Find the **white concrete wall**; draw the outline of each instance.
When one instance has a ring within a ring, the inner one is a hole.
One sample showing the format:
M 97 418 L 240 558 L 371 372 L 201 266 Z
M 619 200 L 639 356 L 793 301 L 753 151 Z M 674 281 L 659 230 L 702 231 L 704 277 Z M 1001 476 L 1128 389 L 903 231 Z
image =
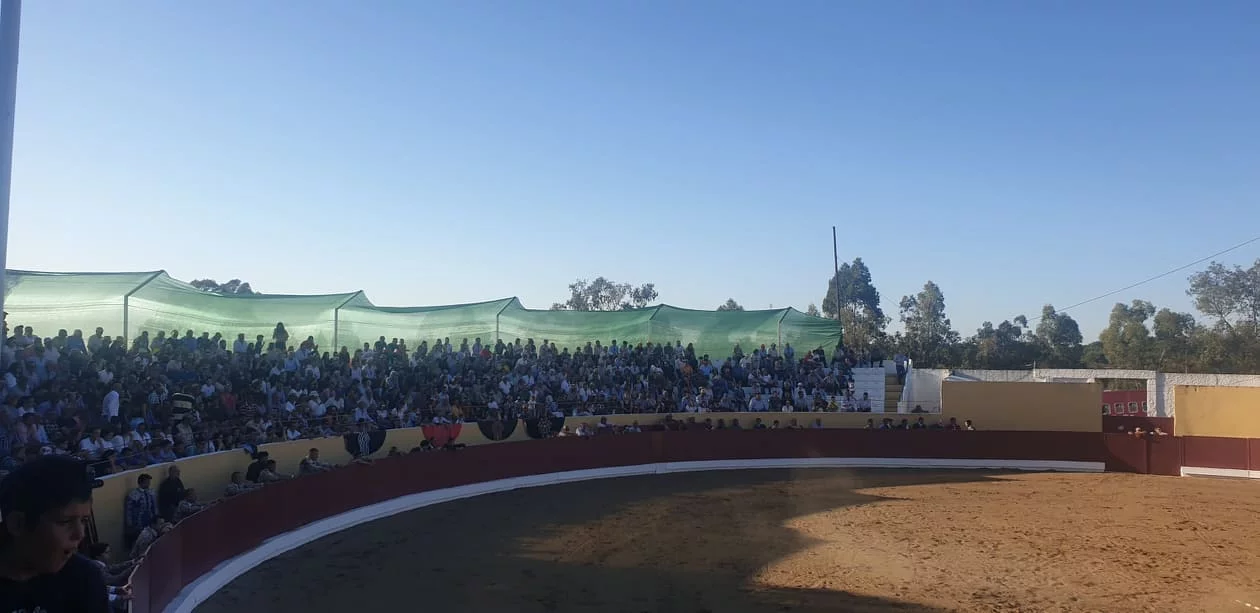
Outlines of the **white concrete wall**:
M 906 378 L 901 401 L 898 406 L 898 412 L 911 412 L 916 405 L 922 405 L 924 409 L 934 412 L 939 412 L 941 404 L 942 381 L 949 376 L 950 371 L 941 369 L 929 369 L 911 368 Z
M 885 369 L 877 368 L 857 368 L 853 369 L 855 397 L 860 399 L 864 393 L 868 394 L 872 404 L 872 412 L 886 412 L 888 408 L 884 406 L 885 392 Z

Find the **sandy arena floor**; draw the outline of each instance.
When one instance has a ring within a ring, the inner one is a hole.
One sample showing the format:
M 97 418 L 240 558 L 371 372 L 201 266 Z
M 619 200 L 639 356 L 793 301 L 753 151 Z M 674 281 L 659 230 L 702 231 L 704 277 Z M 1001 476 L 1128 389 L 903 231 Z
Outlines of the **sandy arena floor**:
M 439 505 L 354 528 L 313 543 L 268 562 L 235 581 L 197 609 L 198 613 L 400 611 L 479 612 L 744 612 L 1131 611 L 1248 613 L 1244 602 L 1260 605 L 1260 483 L 1132 475 L 1008 474 L 978 471 L 754 470 L 633 477 L 521 490 Z

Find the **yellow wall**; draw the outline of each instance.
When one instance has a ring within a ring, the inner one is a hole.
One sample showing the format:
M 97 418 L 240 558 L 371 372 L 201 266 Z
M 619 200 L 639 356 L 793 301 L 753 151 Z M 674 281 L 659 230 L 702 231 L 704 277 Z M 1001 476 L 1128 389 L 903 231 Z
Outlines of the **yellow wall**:
M 732 419 L 739 419 L 741 426 L 751 427 L 758 417 L 768 426 L 775 420 L 780 420 L 780 427 L 787 427 L 792 419 L 796 419 L 799 426 L 808 427 L 817 419 L 821 419 L 825 428 L 862 428 L 868 419 L 874 419 L 876 426 L 885 417 L 914 419 L 916 415 L 907 415 L 867 413 L 812 413 L 800 412 L 722 413 L 715 412 L 698 414 L 688 413 L 673 413 L 675 420 L 685 421 L 693 417 L 698 421 L 723 419 L 729 424 Z M 606 417 L 609 423 L 616 425 L 628 425 L 636 421 L 642 426 L 660 424 L 664 419 L 664 415 L 650 414 L 616 415 L 566 418 L 565 425 L 571 429 L 577 428 L 580 424 L 585 423 L 596 426 L 602 417 Z M 931 423 L 941 416 L 933 415 L 923 415 Z
M 147 473 L 153 477 L 155 489 L 166 477 L 170 464 L 163 464 L 124 472 L 104 479 L 104 485 L 93 492 L 93 510 L 99 538 L 111 544 L 116 551 L 123 552 L 124 506 L 127 493 L 134 489 L 139 475 Z M 232 472 L 245 471 L 252 460 L 248 454 L 240 449 L 182 459 L 176 462 L 181 469 L 181 478 L 185 486 L 197 490 L 199 499 L 206 501 L 220 498 L 229 482 Z M 343 465 L 351 460 L 342 437 L 323 438 L 271 444 L 262 446 L 276 462 L 280 473 L 296 474 L 301 459 L 313 448 L 319 448 L 322 461 Z M 419 445 L 424 436 L 420 428 L 389 430 L 385 442 L 373 457 L 385 457 L 391 447 L 397 446 L 404 453 Z M 461 442 L 468 431 L 469 423 L 461 429 Z M 477 431 L 477 424 L 471 424 L 472 430 Z M 485 439 L 477 432 L 475 438 Z
M 1186 436 L 1209 436 L 1239 438 L 1260 438 L 1260 387 L 1174 386 L 1174 405 L 1177 435 Z
M 1068 431 L 1101 432 L 1101 384 L 1077 383 L 969 382 L 944 381 L 942 385 L 942 412 L 959 420 L 971 419 L 979 430 Z

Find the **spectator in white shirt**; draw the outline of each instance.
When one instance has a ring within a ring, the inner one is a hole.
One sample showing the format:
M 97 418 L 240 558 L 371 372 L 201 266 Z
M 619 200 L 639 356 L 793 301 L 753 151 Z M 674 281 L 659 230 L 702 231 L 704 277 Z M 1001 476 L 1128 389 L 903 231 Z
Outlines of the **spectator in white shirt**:
M 119 416 L 120 404 L 120 396 L 119 391 L 122 387 L 118 384 L 114 384 L 104 398 L 102 402 L 102 416 L 107 420 L 113 420 Z
M 95 428 L 88 437 L 84 438 L 80 443 L 80 450 L 86 454 L 90 459 L 94 460 L 98 459 L 103 451 L 110 447 L 109 443 L 101 437 L 101 429 Z
M 105 432 L 102 438 L 106 441 L 109 447 L 113 449 L 116 453 L 122 453 L 123 450 L 127 448 L 127 443 L 124 437 L 110 429 Z

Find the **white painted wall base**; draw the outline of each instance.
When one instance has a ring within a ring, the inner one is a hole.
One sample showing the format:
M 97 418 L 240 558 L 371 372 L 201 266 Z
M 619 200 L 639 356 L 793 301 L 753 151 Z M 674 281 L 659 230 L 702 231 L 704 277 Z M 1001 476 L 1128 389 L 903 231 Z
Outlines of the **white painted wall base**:
M 1181 476 L 1209 476 L 1218 477 L 1241 478 L 1260 479 L 1260 471 L 1255 471 L 1240 469 L 1232 469 L 1182 466 L 1181 471 Z
M 1076 461 L 887 458 L 788 458 L 662 463 L 561 472 L 505 479 L 413 494 L 368 506 L 320 520 L 267 540 L 260 546 L 223 563 L 185 587 L 165 609 L 165 613 L 188 613 L 234 579 L 270 559 L 323 537 L 358 525 L 427 506 L 485 494 L 578 481 L 639 475 L 718 470 L 794 468 L 915 468 L 956 469 L 1006 469 L 1035 471 L 1104 472 L 1104 463 Z

